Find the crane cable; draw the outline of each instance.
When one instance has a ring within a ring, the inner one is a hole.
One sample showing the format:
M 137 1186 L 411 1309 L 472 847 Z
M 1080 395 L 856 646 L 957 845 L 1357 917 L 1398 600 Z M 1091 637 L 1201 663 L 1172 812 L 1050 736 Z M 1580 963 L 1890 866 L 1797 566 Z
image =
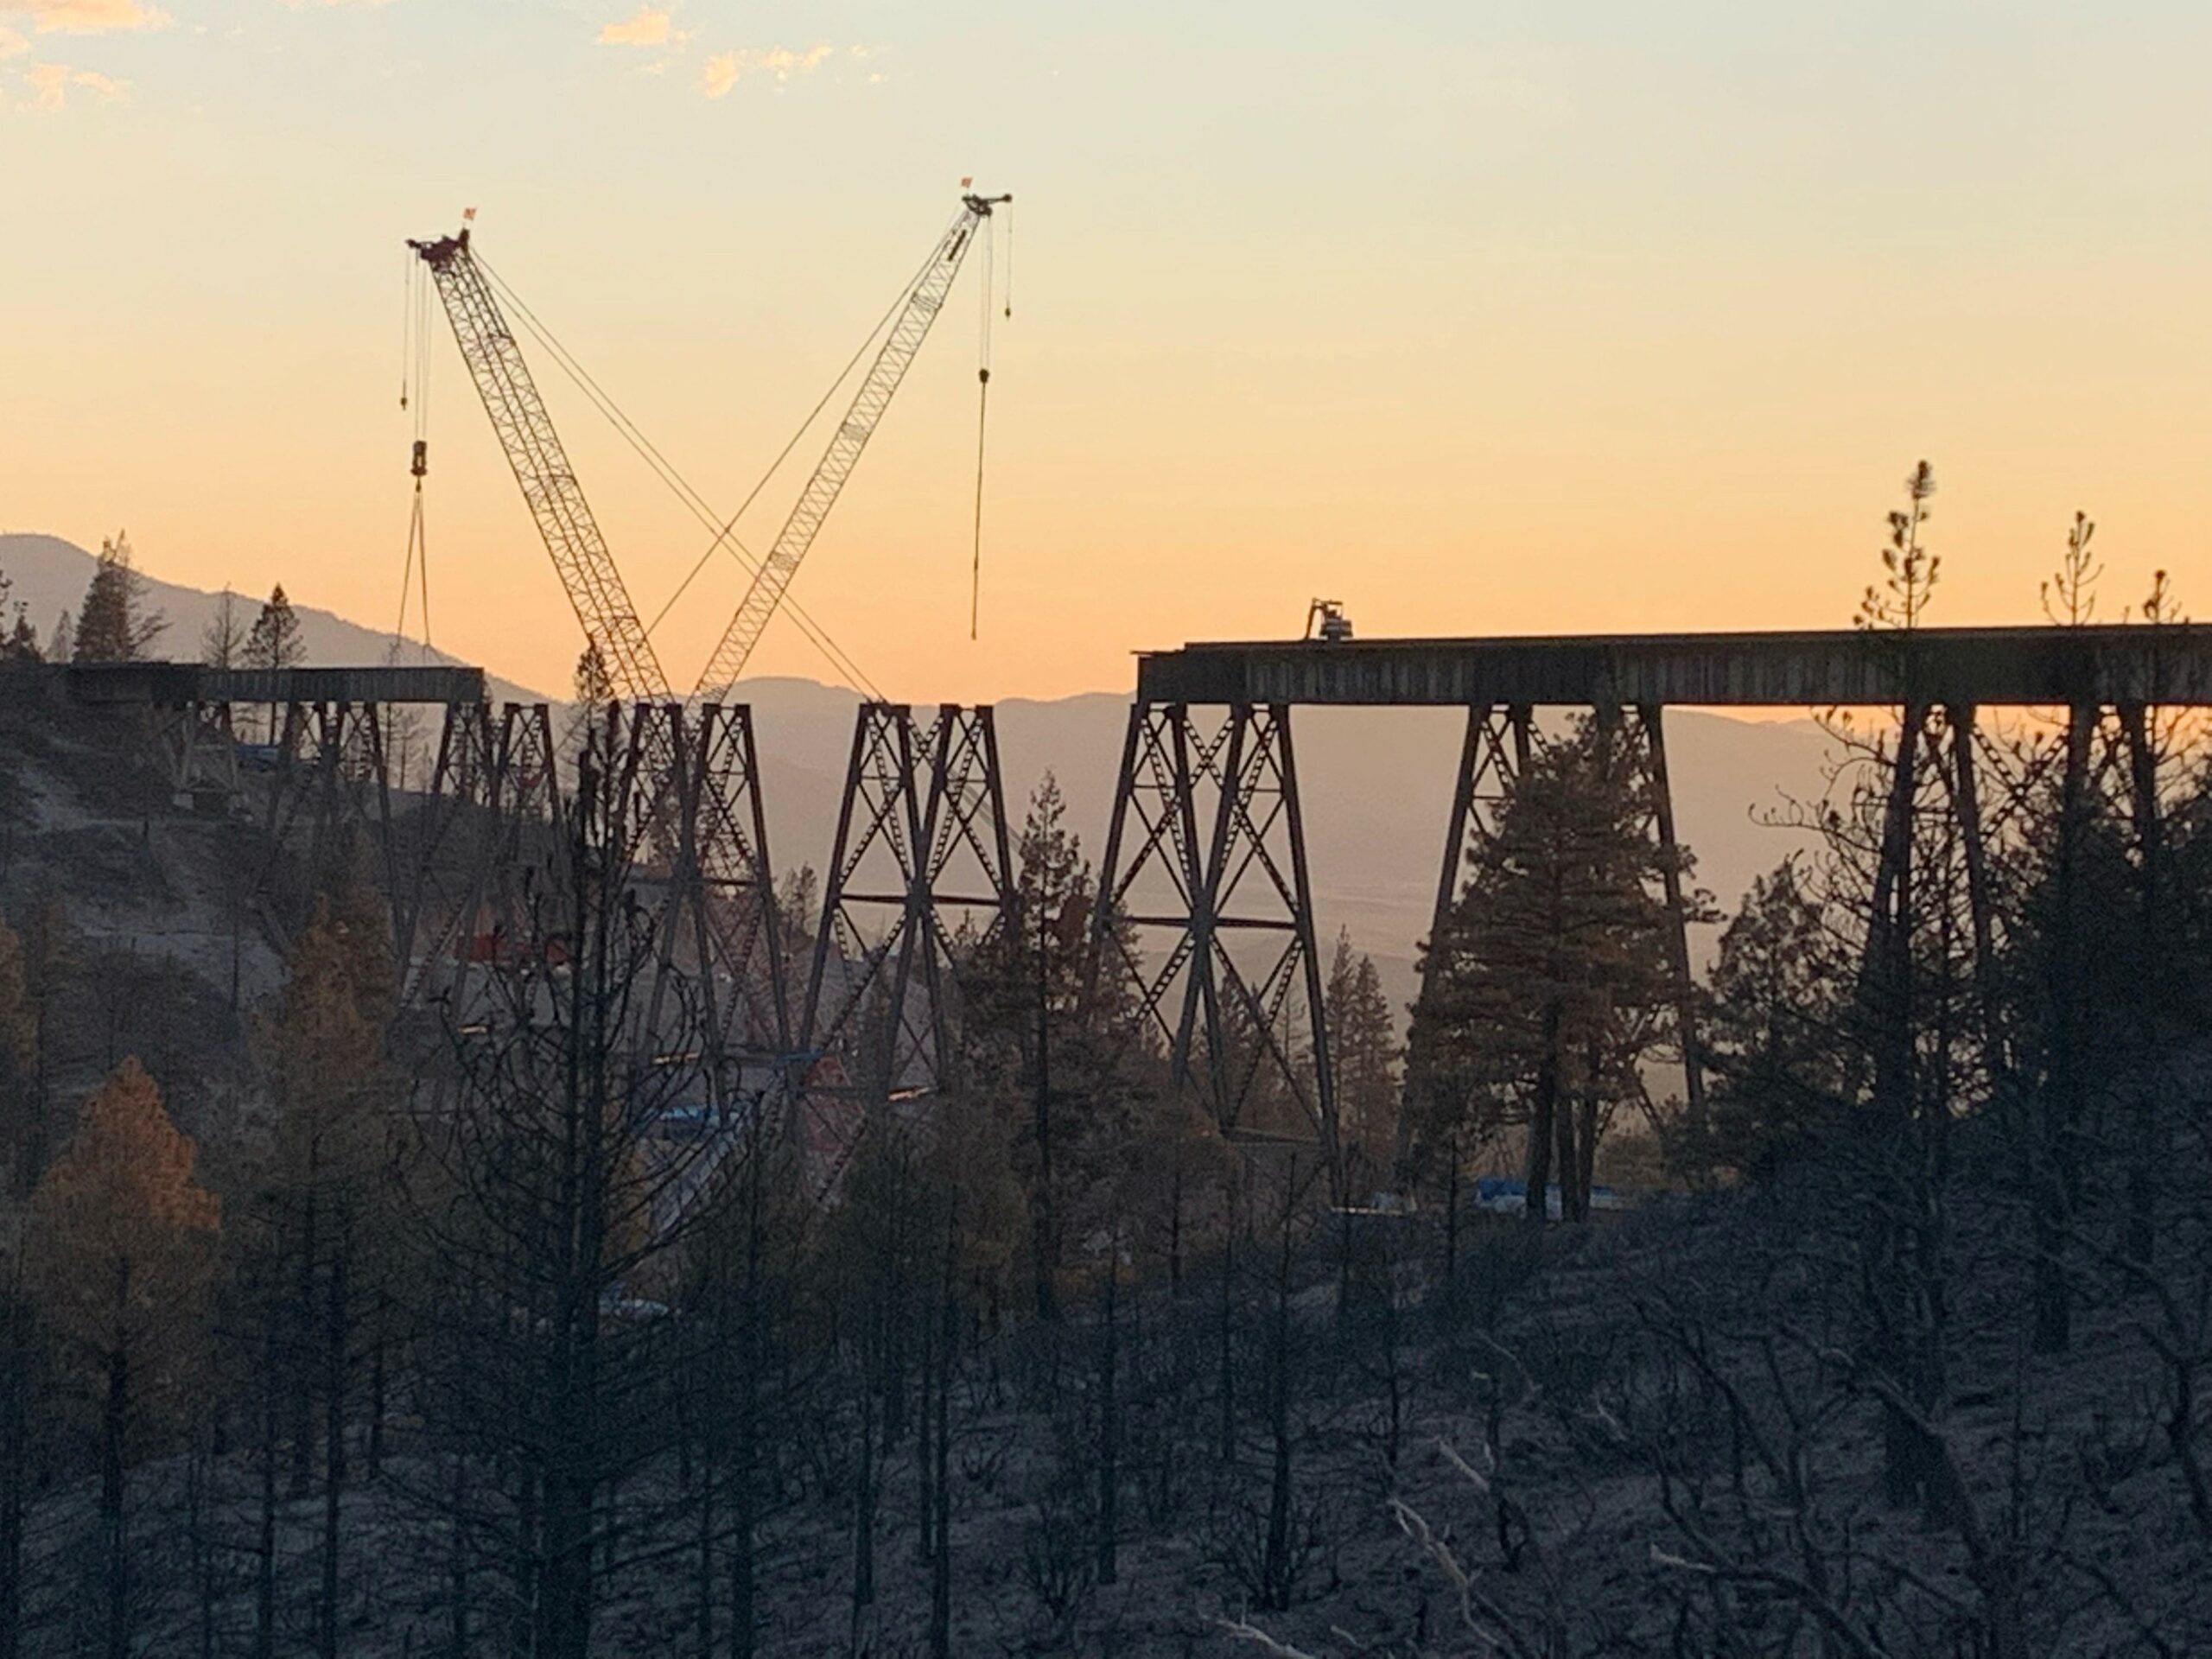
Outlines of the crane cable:
M 990 369 L 992 312 L 995 296 L 994 264 L 995 238 L 987 224 L 982 247 L 978 355 L 978 414 L 971 558 L 970 642 L 978 639 L 980 594 L 981 537 L 982 523 L 985 448 Z
M 759 561 L 733 533 L 737 514 L 721 521 L 702 495 L 622 410 L 512 289 L 477 251 L 474 261 L 521 320 L 524 327 L 677 498 L 704 526 L 715 531 L 715 537 L 676 590 L 645 628 L 650 638 L 716 551 L 727 547 L 749 574 L 758 569 Z M 793 601 L 785 601 L 796 624 L 836 671 L 879 702 L 882 693 L 849 654 Z M 780 466 L 806 429 L 804 424 L 739 507 L 741 516 Z M 849 364 L 830 391 L 850 374 L 852 364 Z M 822 404 L 817 404 L 807 424 L 818 416 Z
M 715 537 L 665 602 L 651 626 L 656 628 L 703 569 L 715 551 L 728 542 L 751 573 L 758 573 L 760 561 L 734 536 L 735 524 L 786 461 L 831 400 L 889 327 L 937 257 L 935 246 L 904 284 L 735 512 L 717 527 Z M 811 622 L 797 601 L 785 594 L 779 607 L 791 613 L 802 626 L 811 630 Z M 860 683 L 879 701 L 886 700 L 862 676 Z
M 979 392 L 971 574 L 970 639 L 974 642 L 979 636 L 980 575 L 988 387 L 991 372 L 992 318 L 995 296 L 995 245 L 987 225 L 983 251 L 978 373 Z M 1013 269 L 1013 206 L 1006 204 L 1006 276 L 1004 290 L 1004 315 L 1010 320 Z
M 403 366 L 400 406 L 413 412 L 410 472 L 414 481 L 408 537 L 392 648 L 395 660 L 404 645 L 410 592 L 419 580 L 423 652 L 426 659 L 431 650 L 429 563 L 423 485 L 426 474 L 429 397 L 429 283 L 420 261 L 410 251 L 406 256 L 403 322 Z
M 477 264 L 523 321 L 524 331 L 547 352 L 563 372 L 671 493 L 704 526 L 718 530 L 717 537 L 678 590 L 645 627 L 649 638 L 726 536 L 734 555 L 749 572 L 757 566 L 753 556 L 724 528 L 719 528 L 711 507 L 527 305 L 479 255 Z M 880 695 L 857 664 L 814 620 L 793 606 L 795 622 L 836 671 L 880 700 Z

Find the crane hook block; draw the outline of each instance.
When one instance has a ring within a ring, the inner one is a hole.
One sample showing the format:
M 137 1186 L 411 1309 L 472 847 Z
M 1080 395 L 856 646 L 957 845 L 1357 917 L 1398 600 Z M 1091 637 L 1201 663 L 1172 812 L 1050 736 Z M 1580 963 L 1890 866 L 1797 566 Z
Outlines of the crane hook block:
M 427 472 L 427 441 L 419 439 L 413 442 L 411 461 L 411 475 L 418 480 L 424 477 Z

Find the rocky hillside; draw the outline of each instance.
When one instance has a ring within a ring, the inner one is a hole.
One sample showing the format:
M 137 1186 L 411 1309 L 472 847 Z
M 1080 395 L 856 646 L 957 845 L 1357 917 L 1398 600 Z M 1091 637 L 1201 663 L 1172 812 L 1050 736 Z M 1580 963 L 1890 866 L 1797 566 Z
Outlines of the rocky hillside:
M 51 1098 L 71 1108 L 122 1057 L 134 1053 L 165 1080 L 181 1122 L 196 1125 L 208 1103 L 229 1089 L 243 1058 L 241 1039 L 251 1009 L 280 982 L 281 963 L 268 916 L 252 893 L 279 871 L 251 813 L 212 817 L 179 810 L 149 755 L 135 716 L 60 704 L 0 671 L 0 909 L 25 939 L 51 922 L 60 944 L 42 1050 Z

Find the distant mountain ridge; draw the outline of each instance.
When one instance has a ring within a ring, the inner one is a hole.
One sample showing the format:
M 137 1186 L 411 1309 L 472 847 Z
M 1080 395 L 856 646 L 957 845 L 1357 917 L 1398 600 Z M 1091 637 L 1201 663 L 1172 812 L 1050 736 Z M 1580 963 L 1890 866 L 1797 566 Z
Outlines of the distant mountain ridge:
M 1323 951 L 1341 927 L 1376 958 L 1395 1002 L 1413 995 L 1417 944 L 1430 925 L 1464 717 L 1455 709 L 1301 709 L 1294 731 Z M 1803 835 L 1760 823 L 1760 812 L 1822 794 L 1825 741 L 1811 721 L 1757 722 L 1698 711 L 1669 712 L 1669 758 L 1680 831 L 1699 859 L 1698 880 L 1731 913 L 1753 878 L 1806 842 Z M 792 677 L 742 680 L 737 690 L 753 707 L 773 862 L 779 871 L 828 863 L 858 697 L 853 691 Z M 1052 700 L 1008 699 L 995 705 L 1010 815 L 1018 829 L 1029 792 L 1049 770 L 1066 798 L 1066 822 L 1095 861 L 1103 849 L 1128 715 L 1128 695 L 1099 691 Z M 95 562 L 88 552 L 53 536 L 0 534 L 0 563 L 43 639 L 61 609 L 77 610 Z M 362 664 L 385 661 L 393 637 L 294 599 L 309 663 Z M 159 654 L 192 659 L 220 596 L 147 575 L 149 600 L 169 619 Z M 559 701 L 493 675 L 486 682 L 495 700 Z M 1700 956 L 1711 949 L 1712 931 L 1700 930 Z M 250 613 L 260 596 L 238 596 Z

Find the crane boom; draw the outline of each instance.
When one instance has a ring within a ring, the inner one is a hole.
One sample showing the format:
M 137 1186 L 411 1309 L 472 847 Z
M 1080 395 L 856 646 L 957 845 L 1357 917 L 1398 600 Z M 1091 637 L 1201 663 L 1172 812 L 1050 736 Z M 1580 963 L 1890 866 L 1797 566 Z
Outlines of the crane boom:
M 977 226 L 1011 196 L 964 195 L 962 213 L 942 238 L 909 294 L 821 460 L 760 565 L 695 687 L 695 699 L 726 688 L 738 678 L 925 340 L 969 251 Z
M 465 228 L 454 236 L 409 243 L 430 270 L 458 346 L 531 512 L 585 633 L 601 652 L 615 695 L 629 700 L 664 696 L 667 681 L 508 324 L 470 247 L 470 232 Z

